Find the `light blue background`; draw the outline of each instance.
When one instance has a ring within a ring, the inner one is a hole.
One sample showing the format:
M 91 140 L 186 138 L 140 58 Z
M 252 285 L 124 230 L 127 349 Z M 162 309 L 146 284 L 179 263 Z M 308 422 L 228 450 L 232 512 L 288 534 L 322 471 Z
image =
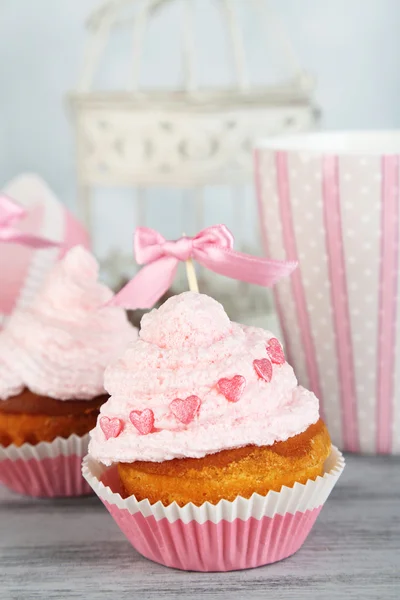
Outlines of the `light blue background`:
M 0 182 L 4 183 L 21 172 L 33 171 L 44 177 L 59 197 L 71 207 L 76 209 L 76 194 L 73 134 L 64 95 L 76 86 L 82 59 L 86 33 L 84 23 L 88 15 L 99 3 L 95 0 L 0 0 L 1 91 L 0 96 Z M 329 129 L 346 128 L 391 128 L 400 126 L 399 94 L 400 90 L 400 2 L 395 0 L 276 0 L 270 3 L 279 11 L 300 61 L 318 80 L 316 100 L 323 110 L 323 126 Z M 144 83 L 175 84 L 180 74 L 176 66 L 180 46 L 176 30 L 179 6 L 171 6 L 161 14 L 151 27 L 144 55 Z M 218 16 L 211 0 L 197 0 L 199 61 L 199 80 L 213 84 L 229 81 L 230 73 Z M 96 248 L 102 255 L 112 244 L 130 248 L 134 217 L 132 202 L 133 192 L 112 196 L 108 194 L 98 197 L 96 209 Z M 239 0 L 253 79 L 258 82 L 282 72 L 281 58 L 265 52 L 261 35 L 250 13 L 250 0 Z M 103 84 L 114 86 L 128 81 L 131 38 L 127 31 L 112 41 L 104 68 Z M 172 229 L 184 202 L 178 194 L 162 192 L 150 195 L 148 220 L 151 224 Z M 207 195 L 206 222 L 232 222 L 232 202 L 226 193 L 211 190 Z M 255 215 L 253 196 L 247 195 L 248 212 L 242 234 L 248 241 L 254 237 Z M 110 222 L 110 203 L 118 202 L 118 216 Z

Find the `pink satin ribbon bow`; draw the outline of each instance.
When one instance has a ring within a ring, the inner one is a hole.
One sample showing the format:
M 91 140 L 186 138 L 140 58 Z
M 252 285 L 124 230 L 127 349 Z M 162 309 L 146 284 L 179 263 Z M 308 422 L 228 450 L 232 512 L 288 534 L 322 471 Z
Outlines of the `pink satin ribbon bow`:
M 233 250 L 234 237 L 225 225 L 216 225 L 203 230 L 194 237 L 183 237 L 175 241 L 166 241 L 164 237 L 153 229 L 142 227 L 136 229 L 134 244 L 135 256 L 138 264 L 145 265 L 131 281 L 111 300 L 109 304 L 132 309 L 143 308 L 151 308 L 170 287 L 174 279 L 179 262 L 191 258 L 213 272 L 235 279 L 250 283 L 268 287 L 272 286 L 281 278 L 289 275 L 297 266 L 296 262 L 275 261 L 263 258 L 258 258 Z
M 18 230 L 14 226 L 16 223 L 26 216 L 27 211 L 4 194 L 0 194 L 0 242 L 13 242 L 29 246 L 33 248 L 44 248 L 60 246 L 59 242 L 51 241 L 39 236 Z

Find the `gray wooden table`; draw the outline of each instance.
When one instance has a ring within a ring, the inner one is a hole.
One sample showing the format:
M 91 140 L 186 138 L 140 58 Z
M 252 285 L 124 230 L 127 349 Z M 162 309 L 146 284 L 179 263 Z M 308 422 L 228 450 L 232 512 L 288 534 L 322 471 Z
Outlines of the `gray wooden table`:
M 14 494 L 0 487 L 0 598 L 6 600 L 36 600 L 72 598 L 94 600 L 106 598 L 138 600 L 152 599 L 171 600 L 176 598 L 221 600 L 280 599 L 355 599 L 370 600 L 400 599 L 400 457 L 359 457 L 349 456 L 344 474 L 330 497 L 305 545 L 296 555 L 277 564 L 246 571 L 218 574 L 184 572 L 168 569 L 148 561 L 133 550 L 97 498 L 55 500 L 35 500 Z

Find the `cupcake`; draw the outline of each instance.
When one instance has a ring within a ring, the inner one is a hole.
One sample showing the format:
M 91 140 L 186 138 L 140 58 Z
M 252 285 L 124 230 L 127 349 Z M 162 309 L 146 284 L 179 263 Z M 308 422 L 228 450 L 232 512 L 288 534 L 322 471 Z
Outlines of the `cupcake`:
M 72 249 L 52 270 L 41 292 L 31 306 L 14 314 L 7 327 L 0 335 L 0 480 L 21 491 L 38 495 L 63 495 L 59 486 L 46 480 L 46 490 L 34 479 L 32 472 L 25 486 L 19 477 L 14 487 L 7 470 L 10 458 L 27 462 L 41 451 L 46 459 L 70 455 L 69 449 L 76 458 L 85 454 L 88 441 L 88 433 L 94 426 L 101 406 L 108 398 L 103 385 L 104 370 L 137 336 L 137 330 L 130 325 L 123 309 L 104 306 L 112 297 L 112 291 L 98 281 L 98 266 L 93 256 L 81 246 Z
M 340 453 L 331 446 L 329 434 L 319 415 L 319 404 L 314 394 L 299 386 L 278 340 L 268 331 L 231 322 L 220 304 L 208 296 L 188 292 L 170 299 L 160 308 L 142 317 L 140 338 L 126 349 L 122 358 L 106 369 L 105 386 L 111 397 L 101 408 L 96 428 L 90 433 L 89 456 L 84 462 L 83 473 L 135 547 L 147 557 L 172 567 L 199 570 L 227 570 L 257 566 L 289 556 L 301 546 L 344 465 Z

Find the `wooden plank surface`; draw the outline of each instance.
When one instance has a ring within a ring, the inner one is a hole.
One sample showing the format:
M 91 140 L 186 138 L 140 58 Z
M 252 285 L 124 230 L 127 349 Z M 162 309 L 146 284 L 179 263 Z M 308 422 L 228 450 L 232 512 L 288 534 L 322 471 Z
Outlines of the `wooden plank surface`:
M 277 564 L 246 571 L 218 574 L 210 574 L 175 571 L 150 562 L 134 551 L 97 498 L 54 500 L 35 500 L 14 494 L 0 486 L 0 598 L 6 600 L 38 600 L 71 598 L 93 600 L 108 598 L 138 600 L 152 599 L 171 600 L 176 598 L 221 600 L 280 599 L 373 600 L 400 599 L 400 457 L 362 457 L 348 456 L 346 469 L 304 546 L 296 555 Z

